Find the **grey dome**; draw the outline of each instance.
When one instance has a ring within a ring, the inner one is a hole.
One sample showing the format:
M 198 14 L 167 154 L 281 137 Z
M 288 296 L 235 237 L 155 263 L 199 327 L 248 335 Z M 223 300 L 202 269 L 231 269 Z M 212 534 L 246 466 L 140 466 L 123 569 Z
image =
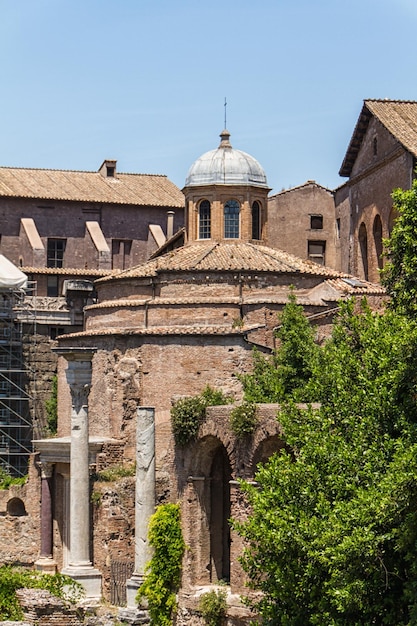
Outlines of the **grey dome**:
M 248 154 L 239 150 L 233 149 L 229 140 L 230 134 L 226 129 L 220 134 L 221 142 L 218 148 L 207 152 L 197 159 L 191 167 L 186 178 L 185 187 L 216 184 L 227 185 L 239 185 L 243 184 L 265 188 L 268 188 L 266 174 L 258 161 Z

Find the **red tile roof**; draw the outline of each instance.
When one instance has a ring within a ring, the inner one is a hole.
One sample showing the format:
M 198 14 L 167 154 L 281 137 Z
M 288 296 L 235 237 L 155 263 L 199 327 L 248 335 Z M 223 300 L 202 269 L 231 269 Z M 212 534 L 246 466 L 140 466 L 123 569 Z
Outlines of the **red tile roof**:
M 417 101 L 387 100 L 376 100 L 370 99 L 365 100 L 351 139 L 343 162 L 339 172 L 340 176 L 349 177 L 351 172 L 371 118 L 373 116 L 378 119 L 381 123 L 405 149 L 415 156 L 417 156 Z
M 117 173 L 115 177 L 105 177 L 98 172 L 69 171 L 63 170 L 35 169 L 0 167 L 0 197 L 35 198 L 46 200 L 59 200 L 89 202 L 98 202 L 142 206 L 159 206 L 177 208 L 184 208 L 184 197 L 179 188 L 164 175 L 132 174 Z
M 359 281 L 348 275 L 310 261 L 301 259 L 283 251 L 251 243 L 218 243 L 211 241 L 190 244 L 137 266 L 100 279 L 96 283 L 137 278 L 154 277 L 163 272 L 223 272 L 227 271 L 238 272 L 289 274 L 298 274 L 312 276 L 318 276 L 325 279 L 343 280 L 342 284 L 338 284 L 338 291 L 342 286 L 344 292 L 358 293 L 362 289 L 364 293 L 384 293 L 383 287 L 363 281 Z

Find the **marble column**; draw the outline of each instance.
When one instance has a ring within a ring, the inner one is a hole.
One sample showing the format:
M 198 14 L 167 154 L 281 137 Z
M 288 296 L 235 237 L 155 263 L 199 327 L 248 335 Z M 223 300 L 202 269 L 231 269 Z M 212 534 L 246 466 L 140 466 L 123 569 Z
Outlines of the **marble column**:
M 144 578 L 145 568 L 152 555 L 147 536 L 150 517 L 155 511 L 155 408 L 139 407 L 137 415 L 136 444 L 136 480 L 135 503 L 135 569 L 133 575 L 127 582 L 127 610 L 137 610 L 136 594 Z
M 89 451 L 88 402 L 91 380 L 91 361 L 93 350 L 82 348 L 74 348 L 59 352 L 69 361 L 66 373 L 67 381 L 70 389 L 72 405 L 71 416 L 70 482 L 70 547 L 68 564 L 62 572 L 70 576 L 82 584 L 89 599 L 101 599 L 101 573 L 93 567 L 90 558 L 90 497 L 89 474 Z
M 52 509 L 51 483 L 53 468 L 53 464 L 42 461 L 40 462 L 41 476 L 41 543 L 40 556 L 35 564 L 36 568 L 47 573 L 56 573 L 56 563 L 53 558 L 53 540 Z

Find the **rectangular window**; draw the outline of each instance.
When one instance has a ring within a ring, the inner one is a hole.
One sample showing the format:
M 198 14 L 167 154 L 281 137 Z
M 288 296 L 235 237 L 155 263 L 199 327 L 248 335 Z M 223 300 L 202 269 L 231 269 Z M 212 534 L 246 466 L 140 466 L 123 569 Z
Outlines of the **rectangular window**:
M 66 239 L 47 239 L 47 267 L 63 268 L 64 255 L 66 244 Z
M 52 276 L 47 276 L 47 297 L 57 297 L 59 294 L 59 280 L 57 275 L 50 275 Z
M 132 244 L 132 240 L 125 240 L 113 239 L 112 242 L 112 269 L 121 269 L 121 270 L 129 268 L 131 264 L 130 261 L 131 250 Z
M 324 229 L 323 228 L 323 216 L 321 215 L 310 215 L 310 228 L 314 230 Z
M 204 200 L 200 203 L 199 210 L 199 239 L 210 239 L 211 235 L 211 206 L 209 201 Z
M 325 265 L 325 253 L 326 241 L 308 241 L 308 258 L 312 261 L 316 262 L 316 263 L 321 265 Z
M 227 239 L 233 238 L 238 239 L 240 235 L 240 205 L 238 201 L 234 200 L 228 200 L 224 206 L 224 238 Z

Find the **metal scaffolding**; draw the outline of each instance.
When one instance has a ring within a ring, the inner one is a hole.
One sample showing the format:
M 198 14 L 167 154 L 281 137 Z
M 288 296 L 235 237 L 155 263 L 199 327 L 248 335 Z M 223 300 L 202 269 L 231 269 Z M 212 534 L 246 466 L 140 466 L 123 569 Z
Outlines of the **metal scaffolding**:
M 24 347 L 24 335 L 32 342 L 36 342 L 36 308 L 30 308 L 25 305 L 25 296 L 36 296 L 36 282 L 28 281 L 25 286 L 19 289 L 0 288 L 0 466 L 13 476 L 23 476 L 27 473 L 29 456 L 32 451 L 32 436 L 35 406 L 35 372 L 31 365 L 28 355 L 35 352 L 33 345 L 30 350 Z

